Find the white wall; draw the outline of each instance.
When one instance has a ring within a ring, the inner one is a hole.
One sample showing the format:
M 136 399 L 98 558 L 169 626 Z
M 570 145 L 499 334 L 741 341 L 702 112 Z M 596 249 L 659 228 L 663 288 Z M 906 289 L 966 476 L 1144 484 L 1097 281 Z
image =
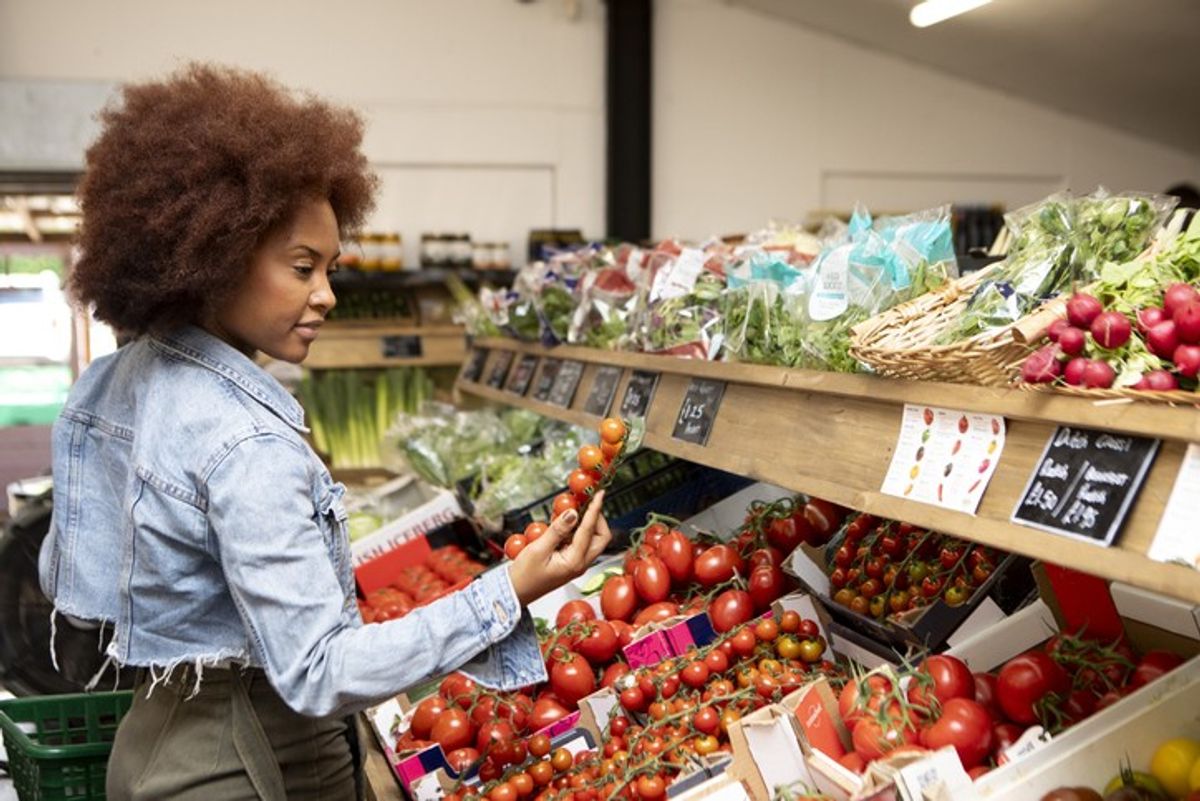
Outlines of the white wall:
M 580 0 L 576 19 L 567 0 L 350 0 L 225 0 L 148 2 L 135 0 L 0 0 L 0 168 L 80 164 L 83 146 L 96 131 L 87 119 L 115 81 L 156 76 L 191 58 L 213 59 L 270 71 L 283 81 L 355 105 L 369 117 L 366 151 L 385 179 L 374 226 L 402 231 L 411 251 L 421 230 L 461 230 L 520 243 L 533 225 L 575 226 L 594 236 L 604 229 L 604 0 Z M 1017 206 L 1063 186 L 1161 189 L 1182 178 L 1200 182 L 1200 159 L 1046 109 L 718 0 L 655 0 L 653 234 L 695 236 L 754 228 L 771 218 L 798 218 L 817 208 L 846 208 L 857 198 L 877 209 L 902 209 L 948 201 L 998 201 Z
M 816 208 L 848 209 L 856 198 L 877 209 L 899 210 L 945 202 L 1000 201 L 1013 208 L 1064 186 L 1087 191 L 1102 183 L 1112 188 L 1160 191 L 1182 179 L 1200 182 L 1200 158 L 1055 112 L 799 26 L 716 0 L 656 0 L 653 180 L 653 235 L 703 236 L 758 227 L 771 218 L 798 219 Z
M 470 231 L 479 239 L 504 238 L 522 245 L 530 226 L 578 227 L 594 237 L 604 233 L 603 10 L 601 0 L 581 0 L 576 14 L 561 0 L 523 4 L 510 0 L 207 0 L 200 2 L 125 0 L 2 0 L 0 14 L 0 167 L 78 166 L 95 127 L 88 119 L 115 82 L 158 76 L 191 59 L 213 60 L 268 71 L 281 81 L 359 108 L 369 120 L 365 150 L 385 181 L 373 227 L 403 232 L 412 259 L 422 230 Z

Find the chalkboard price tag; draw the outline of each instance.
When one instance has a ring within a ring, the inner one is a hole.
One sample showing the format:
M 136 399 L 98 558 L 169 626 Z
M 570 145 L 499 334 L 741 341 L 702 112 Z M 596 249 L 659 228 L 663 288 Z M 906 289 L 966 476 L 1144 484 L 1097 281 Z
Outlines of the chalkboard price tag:
M 592 415 L 603 417 L 607 415 L 611 406 L 622 372 L 621 368 L 610 366 L 601 366 L 595 374 L 589 394 L 585 402 L 584 411 Z
M 625 389 L 620 408 L 620 416 L 627 419 L 636 418 L 644 418 L 648 412 L 659 378 L 659 373 L 648 371 L 634 370 Z
M 549 402 L 553 405 L 568 409 L 573 401 L 583 373 L 583 363 L 576 361 L 564 361 L 559 368 L 549 395 Z
M 513 351 L 500 351 L 497 355 L 489 374 L 487 381 L 488 386 L 499 390 L 503 385 L 513 361 L 514 355 Z
M 674 438 L 705 446 L 711 432 L 726 386 L 724 382 L 705 379 L 694 378 L 690 382 L 678 413 L 673 432 Z
M 475 348 L 465 363 L 460 378 L 464 381 L 474 383 L 478 382 L 482 374 L 488 353 L 487 349 L 479 348 Z
M 523 396 L 527 390 L 534 374 L 537 362 L 537 357 L 531 354 L 524 354 L 519 360 L 507 384 L 507 390 L 519 396 Z
M 549 401 L 550 394 L 561 365 L 561 359 L 547 358 L 542 361 L 542 365 L 533 392 L 533 399 L 544 403 Z
M 390 335 L 381 337 L 381 350 L 383 358 L 420 358 L 423 354 L 421 337 L 417 335 Z
M 1059 427 L 1050 438 L 1012 516 L 1013 522 L 1106 546 L 1115 541 L 1159 448 L 1160 440 L 1130 436 L 1087 429 Z

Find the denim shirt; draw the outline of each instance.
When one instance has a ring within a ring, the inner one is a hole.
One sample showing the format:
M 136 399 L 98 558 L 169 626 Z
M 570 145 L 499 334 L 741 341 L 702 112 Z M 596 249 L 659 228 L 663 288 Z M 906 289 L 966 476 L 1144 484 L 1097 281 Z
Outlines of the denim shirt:
M 109 654 L 118 664 L 148 667 L 160 677 L 184 663 L 202 667 L 232 663 L 261 667 L 288 706 L 311 717 L 349 713 L 383 700 L 420 681 L 462 667 L 483 685 L 508 690 L 541 681 L 546 676 L 531 618 L 521 610 L 505 566 L 489 570 L 463 590 L 392 621 L 364 626 L 357 611 L 341 485 L 334 480 L 304 439 L 303 410 L 281 385 L 242 353 L 200 329 L 188 327 L 164 337 L 144 336 L 92 364 L 78 380 L 53 431 L 54 513 L 38 562 L 42 587 L 59 613 L 115 626 Z

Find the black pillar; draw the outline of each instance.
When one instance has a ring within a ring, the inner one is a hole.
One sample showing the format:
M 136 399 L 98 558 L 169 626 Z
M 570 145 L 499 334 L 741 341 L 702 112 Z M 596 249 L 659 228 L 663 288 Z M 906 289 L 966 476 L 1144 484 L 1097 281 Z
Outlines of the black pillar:
M 606 218 L 608 236 L 628 241 L 638 242 L 649 238 L 651 219 L 651 115 L 653 0 L 607 0 L 606 83 Z

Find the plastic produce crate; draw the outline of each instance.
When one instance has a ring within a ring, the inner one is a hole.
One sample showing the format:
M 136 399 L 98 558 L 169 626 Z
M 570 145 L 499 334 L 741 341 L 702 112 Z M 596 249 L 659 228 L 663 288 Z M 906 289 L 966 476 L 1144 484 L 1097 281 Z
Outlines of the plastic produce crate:
M 119 722 L 132 704 L 131 691 L 22 698 L 0 702 L 0 723 L 14 786 L 21 801 L 93 801 L 104 798 L 107 763 Z
M 633 456 L 622 469 L 631 471 L 632 476 L 628 478 L 620 474 L 608 491 L 604 503 L 604 513 L 614 534 L 614 547 L 623 547 L 624 533 L 643 525 L 651 512 L 682 518 L 693 515 L 753 483 L 752 479 L 682 460 L 672 460 L 665 464 L 661 462 L 662 455 L 645 449 Z M 533 520 L 549 521 L 554 498 L 562 488 L 530 504 L 505 513 L 503 534 L 521 531 Z

